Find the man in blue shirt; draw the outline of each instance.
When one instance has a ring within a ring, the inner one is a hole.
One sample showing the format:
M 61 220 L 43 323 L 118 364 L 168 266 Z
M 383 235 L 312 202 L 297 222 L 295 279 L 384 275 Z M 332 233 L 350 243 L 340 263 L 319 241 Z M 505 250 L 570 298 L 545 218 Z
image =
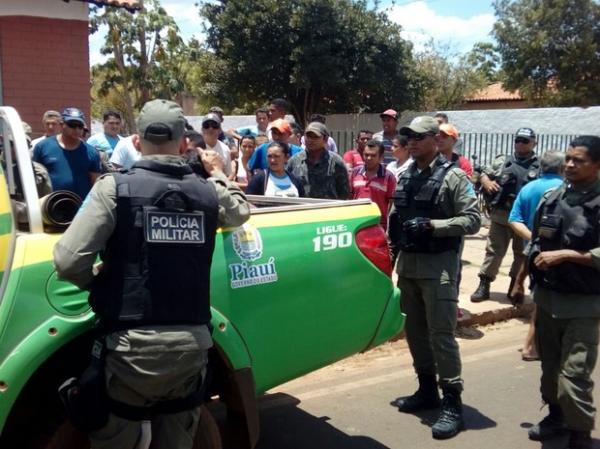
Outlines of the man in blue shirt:
M 62 113 L 61 133 L 55 136 L 48 137 L 37 144 L 33 153 L 33 160 L 45 166 L 51 179 L 53 190 L 67 190 L 75 193 L 80 196 L 82 200 L 86 197 L 92 186 L 100 174 L 100 159 L 97 151 L 81 139 L 85 125 L 85 117 L 82 111 L 73 107 L 68 107 Z
M 562 175 L 564 164 L 564 154 L 557 151 L 547 151 L 540 159 L 540 177 L 524 186 L 518 194 L 513 205 L 508 219 L 510 228 L 520 237 L 527 241 L 531 240 L 535 214 L 539 203 L 544 193 L 549 190 L 557 187 L 563 183 Z M 531 320 L 529 329 L 521 355 L 523 360 L 530 361 L 539 359 L 535 342 L 535 308 Z M 515 282 L 515 289 L 512 293 L 512 299 L 514 303 L 521 303 L 524 297 L 524 291 L 520 289 L 524 282 Z M 527 272 L 526 267 L 523 267 L 517 276 L 525 279 Z
M 274 143 L 275 142 L 288 144 L 289 139 L 292 133 L 290 125 L 288 121 L 284 119 L 278 119 L 271 123 L 270 129 Z M 270 142 L 261 145 L 257 148 L 248 163 L 248 167 L 252 171 L 259 169 L 265 169 L 268 167 L 267 156 L 267 148 Z M 290 155 L 292 156 L 302 151 L 302 148 L 296 145 L 289 144 L 290 150 Z
M 122 137 L 118 134 L 121 130 L 122 119 L 119 113 L 112 111 L 108 111 L 103 114 L 103 125 L 104 131 L 93 135 L 87 140 L 88 144 L 97 150 L 105 153 L 108 159 L 110 157 L 117 144 Z

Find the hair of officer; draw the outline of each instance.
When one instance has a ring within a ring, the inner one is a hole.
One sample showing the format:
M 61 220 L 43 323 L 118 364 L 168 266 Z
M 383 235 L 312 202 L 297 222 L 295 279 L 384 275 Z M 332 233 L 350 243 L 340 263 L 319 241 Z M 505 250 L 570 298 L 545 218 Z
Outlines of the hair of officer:
M 585 147 L 590 158 L 594 162 L 600 161 L 600 137 L 596 136 L 588 135 L 584 135 L 576 138 L 568 145 L 572 148 L 579 147 Z
M 111 117 L 120 120 L 122 119 L 121 114 L 115 111 L 106 111 L 103 115 L 103 122 L 105 122 L 111 118 Z
M 285 156 L 291 155 L 290 154 L 290 149 L 288 144 L 287 143 L 273 142 L 269 144 L 267 148 L 267 153 L 270 148 L 280 148 Z
M 287 100 L 280 98 L 274 98 L 270 103 L 270 104 L 275 106 L 276 108 L 285 112 L 287 112 L 288 108 L 288 104 Z
M 393 141 L 391 142 L 396 141 L 400 144 L 399 145 L 404 147 L 408 145 L 408 139 L 406 135 L 397 135 L 391 140 Z
M 378 140 L 372 139 L 367 142 L 366 146 L 372 148 L 377 148 L 379 156 L 381 156 L 384 154 L 385 148 L 382 142 Z
M 565 160 L 565 154 L 556 150 L 548 150 L 541 156 L 540 163 L 540 170 L 542 174 L 560 174 L 564 168 Z

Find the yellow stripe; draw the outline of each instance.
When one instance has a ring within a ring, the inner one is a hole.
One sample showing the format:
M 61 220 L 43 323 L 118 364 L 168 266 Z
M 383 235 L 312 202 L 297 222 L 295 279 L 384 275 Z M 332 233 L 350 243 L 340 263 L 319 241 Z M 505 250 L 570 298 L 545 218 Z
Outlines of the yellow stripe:
M 379 210 L 375 203 L 365 205 L 347 206 L 308 210 L 290 211 L 282 213 L 271 213 L 252 215 L 249 223 L 258 228 L 263 228 L 305 224 L 319 222 L 348 220 L 379 215 Z M 52 251 L 55 244 L 60 238 L 62 234 L 23 234 L 18 236 L 13 265 L 13 269 L 44 262 L 50 262 L 53 258 Z M 30 250 L 26 251 L 25 246 L 33 246 Z
M 11 212 L 11 207 L 7 188 L 7 184 L 4 175 L 0 173 L 0 214 L 9 213 Z

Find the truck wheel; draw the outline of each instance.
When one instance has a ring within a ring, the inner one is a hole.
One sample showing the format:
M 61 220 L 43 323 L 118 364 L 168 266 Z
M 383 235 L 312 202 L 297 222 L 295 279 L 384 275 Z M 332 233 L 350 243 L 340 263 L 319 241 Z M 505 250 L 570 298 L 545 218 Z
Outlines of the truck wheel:
M 200 419 L 193 447 L 193 449 L 223 449 L 219 428 L 211 412 L 203 405 L 201 409 Z M 89 441 L 87 436 L 73 427 L 69 421 L 64 421 L 57 429 L 47 445 L 43 449 L 90 449 Z

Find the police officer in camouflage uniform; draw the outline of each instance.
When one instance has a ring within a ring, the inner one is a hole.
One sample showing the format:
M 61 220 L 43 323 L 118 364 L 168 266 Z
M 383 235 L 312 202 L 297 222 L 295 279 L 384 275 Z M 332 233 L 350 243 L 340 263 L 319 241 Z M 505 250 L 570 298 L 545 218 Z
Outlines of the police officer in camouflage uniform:
M 565 184 L 545 194 L 536 213 L 529 267 L 534 283 L 534 299 L 537 306 L 536 333 L 542 368 L 541 391 L 543 401 L 549 405 L 549 414 L 538 424 L 530 429 L 529 436 L 532 440 L 543 441 L 569 431 L 569 449 L 592 449 L 591 433 L 595 423 L 595 408 L 592 395 L 593 383 L 591 376 L 597 360 L 600 316 L 600 136 L 580 136 L 571 142 L 565 158 Z
M 154 100 L 144 106 L 138 120 L 139 136 L 134 136 L 133 143 L 143 156 L 131 170 L 102 176 L 94 186 L 74 220 L 54 249 L 55 267 L 60 277 L 90 291 L 90 304 L 100 320 L 100 329 L 106 334 L 99 342 L 100 348 L 92 353 L 95 360 L 80 379 L 80 383 L 94 375 L 96 391 L 105 392 L 89 396 L 100 404 L 91 423 L 83 423 L 90 432 L 91 449 L 132 449 L 147 436 L 141 421 L 152 420 L 152 447 L 163 449 L 191 449 L 199 418 L 198 400 L 202 398 L 202 384 L 207 362 L 207 351 L 213 345 L 208 325 L 210 318 L 210 269 L 217 227 L 242 225 L 249 217 L 249 206 L 242 191 L 223 174 L 223 161 L 215 152 L 202 151 L 201 159 L 209 176 L 208 180 L 196 175 L 180 156 L 186 151 L 185 120 L 182 109 L 172 101 Z M 103 265 L 93 267 L 100 252 Z M 96 398 L 108 395 L 106 400 Z
M 388 230 L 392 253 L 397 259 L 398 286 L 402 292 L 402 310 L 406 315 L 406 336 L 419 380 L 419 389 L 411 396 L 398 398 L 394 402 L 400 411 L 409 413 L 441 406 L 439 417 L 432 428 L 433 438 L 443 439 L 453 437 L 464 427 L 461 397 L 463 386 L 459 348 L 454 336 L 457 317 L 457 287 L 458 253 L 463 235 L 476 233 L 480 226 L 480 217 L 474 191 L 465 173 L 438 153 L 439 125 L 433 117 L 423 116 L 415 119 L 399 132 L 408 138 L 408 149 L 415 162 L 399 177 L 389 218 Z M 444 396 L 440 402 L 436 376 Z
M 521 128 L 516 131 L 514 143 L 515 150 L 512 156 L 501 155 L 496 158 L 491 167 L 485 168 L 479 179 L 488 199 L 488 204 L 491 209 L 490 219 L 491 223 L 487 240 L 485 257 L 479 273 L 480 284 L 470 298 L 472 302 L 479 302 L 489 299 L 490 293 L 490 285 L 496 278 L 503 258 L 511 240 L 514 258 L 510 271 L 511 282 L 508 292 L 508 297 L 512 300 L 512 292 L 514 287 L 520 292 L 524 292 L 524 286 L 515 284 L 519 272 L 525 261 L 523 253 L 523 240 L 514 233 L 508 224 L 508 217 L 514 200 L 522 187 L 528 182 L 538 178 L 539 160 L 533 151 L 536 144 L 536 134 L 531 128 Z

